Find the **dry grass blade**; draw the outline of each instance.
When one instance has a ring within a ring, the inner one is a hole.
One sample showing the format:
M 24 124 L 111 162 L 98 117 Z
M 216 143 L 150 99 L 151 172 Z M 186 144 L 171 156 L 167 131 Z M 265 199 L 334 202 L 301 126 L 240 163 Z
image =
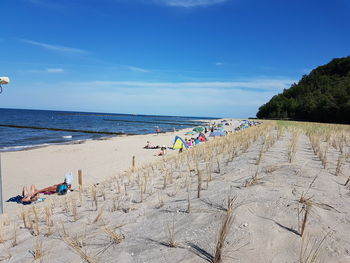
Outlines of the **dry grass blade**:
M 265 145 L 264 143 L 261 147 L 261 148 L 257 157 L 256 162 L 256 163 L 254 164 L 259 165 L 263 156 L 264 151 L 264 147 Z
M 76 201 L 74 197 L 72 198 L 71 199 L 71 212 L 73 217 L 73 221 L 77 221 L 79 219 L 78 214 Z
M 104 229 L 104 231 L 108 236 L 110 239 L 112 244 L 118 244 L 122 242 L 125 238 L 125 236 L 116 232 L 111 228 L 107 226 Z
M 246 180 L 244 184 L 244 187 L 246 187 L 254 185 L 261 183 L 261 178 L 258 178 L 259 170 L 259 168 L 257 168 L 257 170 L 253 176 L 252 174 L 252 177 Z
M 48 227 L 52 227 L 53 226 L 52 215 L 53 213 L 51 209 L 50 210 L 51 206 L 49 205 L 47 206 L 45 206 L 45 212 L 46 220 L 46 224 Z
M 34 249 L 29 251 L 29 252 L 33 257 L 33 261 L 38 260 L 41 262 L 43 262 L 44 254 L 43 248 L 42 241 L 40 241 L 36 240 L 36 242 L 34 246 Z
M 299 134 L 297 133 L 299 132 L 294 132 L 288 149 L 288 162 L 290 163 L 294 160 L 296 153 L 297 148 L 296 147 L 298 139 Z
M 215 250 L 214 252 L 213 263 L 217 263 L 222 262 L 224 245 L 225 245 L 225 241 L 231 227 L 234 219 L 233 214 L 234 208 L 233 210 L 233 205 L 236 198 L 228 198 L 228 208 L 226 213 L 223 219 L 221 226 L 219 230 L 218 238 L 216 244 Z
M 302 210 L 304 214 L 302 218 L 301 226 L 299 232 L 301 236 L 303 236 L 305 229 L 309 213 L 311 206 L 310 204 L 307 204 L 303 206 Z
M 5 233 L 3 224 L 0 220 L 0 243 L 4 243 L 6 240 L 5 235 L 4 231 Z
M 350 180 L 350 175 L 347 180 L 344 184 L 344 186 L 347 186 L 349 184 Z
M 111 227 L 105 226 L 104 231 L 107 235 L 109 237 L 110 241 L 102 250 L 97 253 L 97 255 L 99 255 L 103 253 L 109 248 L 114 245 L 121 243 L 125 238 L 125 236 L 114 231 Z M 123 225 L 116 227 L 119 228 Z
M 101 207 L 96 217 L 93 222 L 93 223 L 97 223 L 100 219 L 101 218 L 104 211 L 104 207 L 105 206 Z
M 17 226 L 18 225 L 14 224 L 13 233 L 13 239 L 11 243 L 12 247 L 16 246 L 18 244 L 17 239 Z
M 158 205 L 155 207 L 158 209 L 164 206 L 164 202 L 163 198 L 159 192 L 158 193 Z
M 325 169 L 326 169 L 328 162 L 327 151 L 328 153 L 328 145 L 325 147 L 324 147 L 323 151 L 319 151 L 319 157 L 324 168 Z
M 172 223 L 167 223 L 165 230 L 167 239 L 165 243 L 164 244 L 169 247 L 176 248 L 174 247 L 178 247 L 178 243 L 175 240 L 175 220 L 173 220 Z
M 197 198 L 200 198 L 201 191 L 202 185 L 202 175 L 201 171 L 197 170 L 197 178 L 198 176 L 197 180 L 198 178 L 197 185 Z
M 191 203 L 190 194 L 188 191 L 187 202 L 187 208 L 186 212 L 189 213 L 190 213 L 191 209 Z
M 95 206 L 95 210 L 99 209 L 98 208 L 98 202 L 96 188 L 94 185 L 91 187 L 91 193 L 93 201 L 93 203 Z
M 35 219 L 34 225 L 35 227 L 34 235 L 38 236 L 40 234 L 39 225 L 39 220 L 37 211 L 35 206 L 32 207 L 32 208 Z
M 271 165 L 266 167 L 265 168 L 264 166 L 263 171 L 268 174 L 272 173 L 280 168 L 279 167 L 278 165 Z
M 311 241 L 310 237 L 306 236 L 302 238 L 300 253 L 299 260 L 300 263 L 316 263 L 323 262 L 320 253 L 322 249 L 322 246 L 324 242 L 329 236 L 331 232 L 329 232 L 325 234 L 325 235 L 320 241 L 314 240 L 316 241 Z
M 23 221 L 24 228 L 28 228 L 27 217 L 27 212 L 22 209 L 21 213 L 21 217 Z
M 83 251 L 83 250 L 79 244 L 73 239 L 69 236 L 67 235 L 63 237 L 63 241 L 71 248 L 85 261 L 89 263 L 93 263 L 97 262 L 96 258 L 92 256 L 88 255 L 86 251 Z
M 220 174 L 221 173 L 220 162 L 218 157 L 217 160 L 217 169 L 216 173 Z
M 335 175 L 338 176 L 342 174 L 343 157 L 342 155 L 338 155 L 340 156 L 338 157 L 336 166 Z

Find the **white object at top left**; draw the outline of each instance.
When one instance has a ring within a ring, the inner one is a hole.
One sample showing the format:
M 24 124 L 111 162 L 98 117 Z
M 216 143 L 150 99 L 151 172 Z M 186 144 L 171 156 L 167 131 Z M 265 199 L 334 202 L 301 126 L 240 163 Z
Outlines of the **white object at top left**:
M 11 80 L 7 77 L 0 77 L 0 84 L 8 84 L 10 81 Z

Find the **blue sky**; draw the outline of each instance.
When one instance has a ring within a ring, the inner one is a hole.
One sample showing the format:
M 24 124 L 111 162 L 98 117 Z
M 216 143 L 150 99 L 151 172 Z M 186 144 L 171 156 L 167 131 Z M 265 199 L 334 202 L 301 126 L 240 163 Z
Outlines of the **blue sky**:
M 60 0 L 3 0 L 2 5 L 0 31 L 0 48 L 1 52 L 0 75 L 9 76 L 11 80 L 0 97 L 0 107 L 9 108 L 46 109 L 145 114 L 199 116 L 238 117 L 255 116 L 259 106 L 319 65 L 325 64 L 335 57 L 349 56 L 350 44 L 350 4 L 348 0 L 265 0 Z

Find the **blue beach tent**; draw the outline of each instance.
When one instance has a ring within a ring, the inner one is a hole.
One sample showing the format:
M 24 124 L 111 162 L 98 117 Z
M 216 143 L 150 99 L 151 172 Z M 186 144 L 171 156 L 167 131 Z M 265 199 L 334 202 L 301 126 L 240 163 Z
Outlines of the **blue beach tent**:
M 211 137 L 222 136 L 226 136 L 226 133 L 223 131 L 213 131 L 215 132 L 211 132 L 209 136 Z

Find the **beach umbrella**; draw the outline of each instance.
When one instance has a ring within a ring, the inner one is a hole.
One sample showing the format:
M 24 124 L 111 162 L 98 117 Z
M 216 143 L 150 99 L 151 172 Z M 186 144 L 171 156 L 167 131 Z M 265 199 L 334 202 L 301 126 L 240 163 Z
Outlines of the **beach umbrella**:
M 204 128 L 202 127 L 197 127 L 192 130 L 195 132 L 200 133 L 204 131 Z

